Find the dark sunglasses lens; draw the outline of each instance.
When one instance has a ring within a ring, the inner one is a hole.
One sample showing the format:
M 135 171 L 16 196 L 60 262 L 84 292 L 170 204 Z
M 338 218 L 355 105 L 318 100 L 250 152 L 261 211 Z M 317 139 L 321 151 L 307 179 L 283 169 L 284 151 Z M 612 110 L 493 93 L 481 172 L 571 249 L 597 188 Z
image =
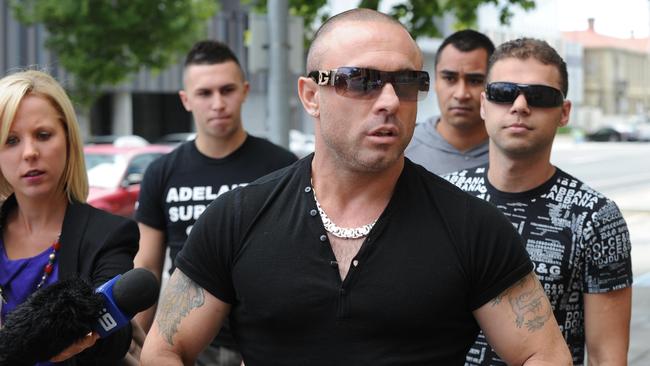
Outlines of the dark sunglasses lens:
M 403 101 L 416 101 L 425 99 L 428 93 L 429 87 L 429 78 L 428 73 L 420 71 L 401 71 L 392 73 L 391 82 L 399 99 Z
M 486 95 L 488 100 L 495 103 L 508 104 L 513 103 L 519 94 L 519 90 L 516 84 L 499 82 L 498 82 L 488 84 L 486 91 Z
M 533 107 L 540 107 L 544 108 L 557 107 L 562 105 L 564 98 L 562 92 L 552 87 L 543 85 L 519 85 L 514 83 L 502 82 L 489 83 L 486 89 L 487 99 L 494 103 L 509 104 L 514 103 L 520 92 L 524 94 L 527 104 Z
M 391 83 L 399 99 L 403 101 L 415 101 L 425 99 L 429 89 L 429 76 L 427 72 L 419 71 L 408 71 L 386 72 L 370 69 L 350 67 L 342 67 L 337 70 L 334 83 L 335 88 L 337 93 L 343 96 L 360 99 L 371 99 L 376 97 L 377 95 L 387 83 Z
M 528 104 L 535 107 L 541 107 L 545 108 L 556 107 L 562 105 L 563 99 L 562 93 L 558 90 L 554 88 L 548 86 L 540 85 L 531 85 L 523 89 Z
M 343 96 L 360 99 L 368 99 L 374 97 L 377 91 L 381 90 L 385 82 L 380 78 L 380 72 L 374 70 L 359 68 L 346 68 L 339 68 L 337 71 L 334 85 L 338 94 Z

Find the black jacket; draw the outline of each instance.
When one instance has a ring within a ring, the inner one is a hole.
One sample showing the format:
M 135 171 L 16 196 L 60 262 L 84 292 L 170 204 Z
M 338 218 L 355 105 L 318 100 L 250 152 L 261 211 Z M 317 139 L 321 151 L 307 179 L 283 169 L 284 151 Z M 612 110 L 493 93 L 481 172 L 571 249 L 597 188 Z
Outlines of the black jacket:
M 91 282 L 95 288 L 117 275 L 125 272 L 133 268 L 133 259 L 138 249 L 139 233 L 137 225 L 134 221 L 107 213 L 84 203 L 73 202 L 68 204 L 65 214 L 60 239 L 61 247 L 58 254 L 59 280 L 72 277 L 81 277 Z M 71 366 L 94 365 L 116 365 L 128 351 L 131 340 L 131 329 L 130 325 L 121 329 L 104 339 L 99 339 L 95 345 L 64 363 Z M 7 214 L 16 207 L 17 203 L 14 195 L 10 195 L 2 205 L 0 212 L 0 229 Z

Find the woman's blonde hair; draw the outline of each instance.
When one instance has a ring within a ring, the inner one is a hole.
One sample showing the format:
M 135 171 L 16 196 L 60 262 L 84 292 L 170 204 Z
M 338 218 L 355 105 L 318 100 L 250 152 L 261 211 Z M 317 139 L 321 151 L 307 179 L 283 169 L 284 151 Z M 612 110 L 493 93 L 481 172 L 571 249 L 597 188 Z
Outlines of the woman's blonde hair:
M 11 74 L 0 79 L 0 143 L 4 145 L 7 140 L 10 129 L 21 101 L 28 95 L 43 97 L 59 112 L 62 125 L 66 133 L 67 159 L 64 171 L 59 183 L 60 187 L 66 194 L 69 201 L 85 202 L 88 194 L 88 182 L 84 159 L 82 142 L 79 127 L 73 106 L 65 91 L 55 79 L 45 72 L 33 70 L 28 70 Z M 4 175 L 0 171 L 0 197 L 6 197 L 13 193 L 13 189 L 9 184 Z

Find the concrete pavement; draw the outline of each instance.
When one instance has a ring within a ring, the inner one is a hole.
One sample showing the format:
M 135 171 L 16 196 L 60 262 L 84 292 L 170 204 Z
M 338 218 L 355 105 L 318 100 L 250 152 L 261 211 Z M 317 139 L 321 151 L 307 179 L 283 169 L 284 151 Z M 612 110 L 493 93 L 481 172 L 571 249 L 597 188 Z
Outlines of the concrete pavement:
M 632 318 L 631 323 L 630 346 L 628 356 L 628 366 L 645 366 L 650 365 L 650 290 L 650 284 L 646 284 L 646 288 L 634 284 L 633 291 Z
M 644 212 L 623 210 L 629 228 L 632 244 L 632 256 L 634 277 L 630 339 L 630 346 L 628 356 L 628 366 L 645 366 L 650 365 L 650 224 L 650 210 Z M 646 197 L 650 197 L 650 191 L 645 192 Z

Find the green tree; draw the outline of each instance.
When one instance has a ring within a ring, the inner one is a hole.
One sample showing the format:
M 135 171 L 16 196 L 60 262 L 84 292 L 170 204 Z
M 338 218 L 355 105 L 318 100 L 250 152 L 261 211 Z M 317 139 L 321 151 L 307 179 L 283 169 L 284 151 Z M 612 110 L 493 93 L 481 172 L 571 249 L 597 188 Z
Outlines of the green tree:
M 433 37 L 442 35 L 435 23 L 435 19 L 449 13 L 454 15 L 456 19 L 455 28 L 459 29 L 476 26 L 477 16 L 477 8 L 484 4 L 493 4 L 498 7 L 500 14 L 500 20 L 502 24 L 508 24 L 513 14 L 510 8 L 517 6 L 525 10 L 532 10 L 535 6 L 535 0 L 405 0 L 391 8 L 389 14 L 398 19 L 408 28 L 414 38 L 422 36 Z M 319 15 L 323 19 L 327 18 L 328 14 L 319 12 L 327 2 L 326 0 L 289 0 L 290 13 L 304 17 L 306 29 L 310 29 Z M 266 12 L 267 0 L 243 0 L 243 2 L 250 4 L 258 11 Z M 382 0 L 361 0 L 358 6 L 377 10 Z M 306 38 L 310 39 L 311 32 Z
M 75 88 L 72 94 L 84 106 L 88 107 L 98 95 L 102 86 L 118 84 L 145 66 L 155 71 L 163 69 L 177 60 L 178 55 L 186 49 L 203 34 L 206 21 L 217 11 L 218 3 L 214 0 L 12 0 L 11 5 L 18 20 L 27 25 L 43 24 L 49 34 L 44 44 L 55 53 L 65 69 L 73 75 Z

